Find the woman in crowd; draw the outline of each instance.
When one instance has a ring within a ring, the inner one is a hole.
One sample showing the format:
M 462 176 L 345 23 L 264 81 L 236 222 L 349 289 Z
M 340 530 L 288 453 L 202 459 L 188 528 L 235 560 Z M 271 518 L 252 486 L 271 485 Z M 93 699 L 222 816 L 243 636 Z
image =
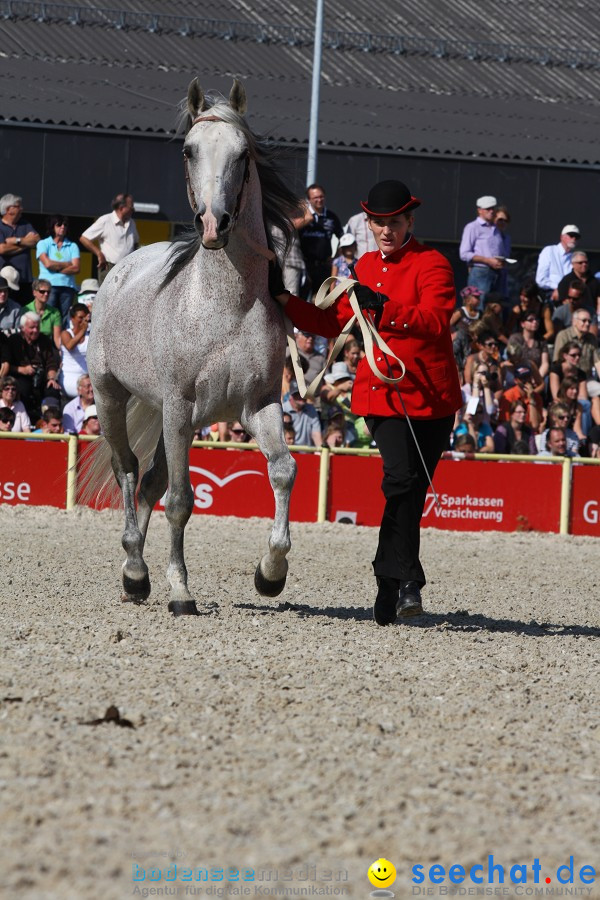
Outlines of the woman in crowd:
M 15 422 L 12 430 L 16 432 L 31 432 L 31 421 L 23 403 L 19 399 L 17 379 L 9 375 L 5 375 L 0 381 L 0 408 L 7 408 L 12 410 L 15 415 Z
M 90 313 L 86 305 L 77 302 L 71 307 L 70 314 L 71 322 L 69 328 L 62 331 L 61 336 L 61 354 L 62 362 L 59 380 L 64 393 L 71 398 L 77 396 L 77 382 L 80 376 L 88 373 L 87 362 L 87 351 L 89 336 Z
M 494 447 L 493 430 L 490 425 L 488 416 L 486 415 L 482 401 L 480 400 L 474 413 L 465 412 L 462 423 L 454 430 L 454 447 L 456 450 L 456 439 L 463 434 L 468 433 L 472 436 L 476 444 L 477 452 L 486 453 L 494 452 Z
M 49 307 L 58 309 L 61 315 L 62 324 L 66 329 L 69 318 L 69 312 L 76 299 L 77 287 L 74 276 L 80 272 L 80 253 L 78 245 L 70 240 L 68 236 L 68 217 L 61 215 L 53 215 L 48 221 L 48 236 L 38 242 L 36 250 L 40 273 L 39 277 L 48 281 L 51 285 L 51 292 L 49 302 Z
M 358 365 L 362 356 L 359 343 L 355 338 L 351 337 L 346 343 L 343 350 L 343 361 L 352 375 L 356 375 Z
M 467 286 L 461 290 L 460 295 L 462 302 L 462 306 L 453 313 L 450 322 L 453 341 L 459 330 L 467 331 L 469 327 L 480 319 L 481 315 L 479 309 L 480 301 L 482 293 L 477 287 L 471 286 Z
M 499 343 L 494 333 L 488 330 L 481 330 L 477 328 L 476 335 L 478 350 L 468 356 L 464 370 L 464 378 L 465 384 L 473 382 L 473 378 L 476 367 L 482 366 L 488 370 L 488 377 L 490 388 L 497 398 L 502 389 L 500 362 Z
M 536 337 L 539 330 L 540 322 L 539 318 L 534 312 L 526 312 L 520 314 L 519 323 L 522 333 L 512 335 L 509 343 L 519 344 L 523 349 L 521 361 L 528 365 L 533 362 L 542 378 L 546 377 L 549 373 L 550 366 L 548 346 L 545 340 Z
M 491 292 L 487 296 L 484 305 L 483 313 L 480 320 L 479 327 L 483 330 L 492 332 L 501 347 L 508 343 L 508 338 L 504 328 L 503 317 L 502 297 L 499 293 Z
M 571 429 L 576 433 L 580 441 L 585 440 L 586 431 L 583 422 L 583 407 L 579 400 L 581 386 L 581 382 L 575 377 L 568 375 L 563 378 L 560 384 L 557 394 L 556 401 L 562 404 L 568 410 L 568 418 L 566 423 L 562 423 L 563 426 Z
M 386 500 L 373 567 L 378 587 L 373 613 L 376 623 L 383 626 L 394 622 L 397 616 L 417 615 L 422 612 L 421 589 L 426 580 L 419 557 L 421 520 L 428 486 L 442 452 L 446 448 L 454 421 L 454 415 L 462 401 L 457 369 L 454 363 L 449 322 L 457 300 L 450 263 L 439 253 L 417 242 L 412 234 L 413 211 L 421 203 L 402 182 L 390 180 L 374 185 L 362 206 L 379 250 L 363 254 L 355 267 L 358 282 L 354 292 L 360 307 L 373 317 L 381 336 L 406 366 L 406 374 L 398 389 L 376 378 L 365 359 L 360 361 L 352 393 L 352 412 L 365 418 L 367 426 L 381 453 L 384 473 L 382 488 Z M 353 313 L 346 295 L 341 297 L 325 311 L 285 292 L 275 269 L 272 279 L 272 292 L 296 327 L 332 337 L 338 335 Z M 376 361 L 382 374 L 400 375 L 398 363 L 376 354 Z M 425 462 L 419 456 L 406 418 L 408 414 Z
M 535 434 L 532 428 L 525 423 L 527 409 L 525 403 L 518 399 L 511 404 L 509 421 L 499 424 L 494 434 L 494 452 L 505 454 L 513 454 L 517 452 L 515 446 L 523 442 L 527 444 L 530 454 L 537 454 L 535 439 Z
M 520 319 L 524 313 L 532 313 L 538 317 L 538 328 L 536 332 L 536 338 L 541 340 L 552 341 L 554 336 L 554 327 L 552 321 L 552 312 L 550 306 L 542 301 L 540 289 L 533 278 L 530 277 L 524 280 L 519 297 L 519 302 L 512 308 L 507 330 L 509 334 L 518 332 Z
M 550 405 L 544 430 L 535 436 L 535 441 L 538 452 L 546 448 L 549 428 L 559 427 L 565 429 L 567 449 L 571 455 L 577 455 L 582 441 L 581 422 L 581 411 L 573 408 L 570 401 L 557 400 Z M 579 434 L 573 428 L 573 424 L 579 417 Z

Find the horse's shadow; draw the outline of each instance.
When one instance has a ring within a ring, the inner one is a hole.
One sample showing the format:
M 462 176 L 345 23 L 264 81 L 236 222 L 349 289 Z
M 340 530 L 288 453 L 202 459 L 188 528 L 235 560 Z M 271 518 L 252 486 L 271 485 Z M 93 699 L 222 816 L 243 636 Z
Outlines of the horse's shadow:
M 537 637 L 567 636 L 574 637 L 600 637 L 600 628 L 586 625 L 539 622 L 532 620 L 528 622 L 506 619 L 496 619 L 482 614 L 459 610 L 454 612 L 440 613 L 425 612 L 422 616 L 414 619 L 404 619 L 399 625 L 412 628 L 428 629 L 444 625 L 448 631 L 473 632 L 482 631 L 508 633 Z M 275 606 L 264 604 L 247 602 L 234 604 L 237 608 L 246 609 L 265 614 L 273 614 L 291 611 L 297 613 L 300 618 L 307 618 L 312 616 L 363 622 L 372 622 L 372 611 L 363 607 L 342 606 L 338 607 L 316 607 L 305 604 L 282 602 Z

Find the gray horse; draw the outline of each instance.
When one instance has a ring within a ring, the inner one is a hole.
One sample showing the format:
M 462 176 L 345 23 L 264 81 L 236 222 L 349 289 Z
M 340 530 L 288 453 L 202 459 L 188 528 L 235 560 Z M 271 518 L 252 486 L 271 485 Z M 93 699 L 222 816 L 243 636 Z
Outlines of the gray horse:
M 168 486 L 165 508 L 172 538 L 167 576 L 171 589 L 168 609 L 177 616 L 199 612 L 188 588 L 183 548 L 185 527 L 195 503 L 189 475 L 189 451 L 195 429 L 217 421 L 239 419 L 268 460 L 268 474 L 275 498 L 275 515 L 268 550 L 257 566 L 254 585 L 263 595 L 276 596 L 285 586 L 290 546 L 289 500 L 297 469 L 284 440 L 280 396 L 285 344 L 285 327 L 280 309 L 269 295 L 267 229 L 274 225 L 288 234 L 298 201 L 276 175 L 269 149 L 253 135 L 244 119 L 246 96 L 242 85 L 235 79 L 228 102 L 217 96 L 204 96 L 196 78 L 187 91 L 188 127 L 183 150 L 189 201 L 195 214 L 193 232 L 178 241 L 147 246 L 126 257 L 111 271 L 95 299 L 88 355 L 89 370 L 105 439 L 93 447 L 84 477 L 84 500 L 100 494 L 115 477 L 123 499 L 126 520 L 122 543 L 127 555 L 123 568 L 124 600 L 143 602 L 151 591 L 143 550 L 151 511 Z

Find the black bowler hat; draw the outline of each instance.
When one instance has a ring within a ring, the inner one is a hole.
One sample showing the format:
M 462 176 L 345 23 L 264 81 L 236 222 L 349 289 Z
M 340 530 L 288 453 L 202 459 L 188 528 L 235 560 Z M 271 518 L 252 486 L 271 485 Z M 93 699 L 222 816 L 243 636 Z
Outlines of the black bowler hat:
M 378 183 L 370 190 L 367 201 L 361 201 L 361 206 L 368 215 L 379 217 L 396 215 L 417 208 L 422 201 L 412 196 L 410 191 L 404 183 L 394 180 L 386 180 Z

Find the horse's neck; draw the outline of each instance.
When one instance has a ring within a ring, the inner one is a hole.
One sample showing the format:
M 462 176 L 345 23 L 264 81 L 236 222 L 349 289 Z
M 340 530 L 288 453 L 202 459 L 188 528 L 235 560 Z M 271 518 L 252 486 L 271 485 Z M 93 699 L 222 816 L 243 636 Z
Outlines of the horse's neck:
M 269 250 L 263 216 L 262 197 L 258 175 L 255 164 L 251 162 L 249 182 L 244 186 L 244 192 L 241 203 L 240 215 L 231 235 L 230 243 L 231 257 L 245 261 L 250 257 L 254 257 L 258 254 L 268 259 L 273 258 L 273 253 Z

